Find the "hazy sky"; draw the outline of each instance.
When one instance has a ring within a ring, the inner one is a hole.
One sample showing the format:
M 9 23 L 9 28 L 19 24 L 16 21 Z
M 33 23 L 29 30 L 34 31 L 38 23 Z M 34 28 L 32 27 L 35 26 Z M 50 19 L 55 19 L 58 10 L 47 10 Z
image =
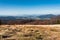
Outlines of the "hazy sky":
M 0 15 L 11 15 L 15 16 L 24 15 L 28 14 L 26 15 L 38 14 L 36 15 L 41 14 L 39 15 L 46 14 L 60 14 L 60 0 L 0 0 Z

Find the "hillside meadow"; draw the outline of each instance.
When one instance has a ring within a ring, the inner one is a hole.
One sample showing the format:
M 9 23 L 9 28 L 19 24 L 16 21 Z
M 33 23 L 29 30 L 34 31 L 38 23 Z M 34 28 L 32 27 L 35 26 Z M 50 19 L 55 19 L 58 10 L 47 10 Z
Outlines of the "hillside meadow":
M 58 25 L 0 25 L 0 40 L 60 40 L 60 24 Z

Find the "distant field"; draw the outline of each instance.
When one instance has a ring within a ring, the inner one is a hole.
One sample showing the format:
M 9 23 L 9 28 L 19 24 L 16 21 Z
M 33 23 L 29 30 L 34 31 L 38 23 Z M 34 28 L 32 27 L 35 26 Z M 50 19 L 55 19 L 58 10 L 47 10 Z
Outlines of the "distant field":
M 0 40 L 60 40 L 60 24 L 58 25 L 0 25 Z

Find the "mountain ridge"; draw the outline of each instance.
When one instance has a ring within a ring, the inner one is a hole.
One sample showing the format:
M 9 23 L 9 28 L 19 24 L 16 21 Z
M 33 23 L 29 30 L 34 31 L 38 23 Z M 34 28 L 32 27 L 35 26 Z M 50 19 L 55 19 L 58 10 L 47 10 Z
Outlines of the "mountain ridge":
M 8 20 L 15 19 L 45 19 L 46 17 L 46 19 L 58 16 L 59 15 L 48 14 L 46 15 L 33 15 L 21 16 L 0 16 L 0 20 L 1 19 L 5 20 L 3 19 L 10 19 Z

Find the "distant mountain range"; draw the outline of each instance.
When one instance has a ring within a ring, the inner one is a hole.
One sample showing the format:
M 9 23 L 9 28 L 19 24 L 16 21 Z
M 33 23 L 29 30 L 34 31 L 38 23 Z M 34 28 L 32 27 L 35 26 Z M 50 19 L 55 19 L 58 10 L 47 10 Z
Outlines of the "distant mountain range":
M 58 16 L 60 16 L 60 15 L 58 15 L 48 14 L 46 15 L 32 15 L 20 16 L 0 16 L 0 19 L 3 20 L 10 20 L 21 19 L 48 19 Z
M 22 16 L 0 16 L 0 24 L 10 24 L 8 25 L 15 24 L 30 24 L 34 25 L 47 24 L 60 24 L 60 15 L 46 14 L 48 15 L 28 15 L 24 16 L 26 15 Z

